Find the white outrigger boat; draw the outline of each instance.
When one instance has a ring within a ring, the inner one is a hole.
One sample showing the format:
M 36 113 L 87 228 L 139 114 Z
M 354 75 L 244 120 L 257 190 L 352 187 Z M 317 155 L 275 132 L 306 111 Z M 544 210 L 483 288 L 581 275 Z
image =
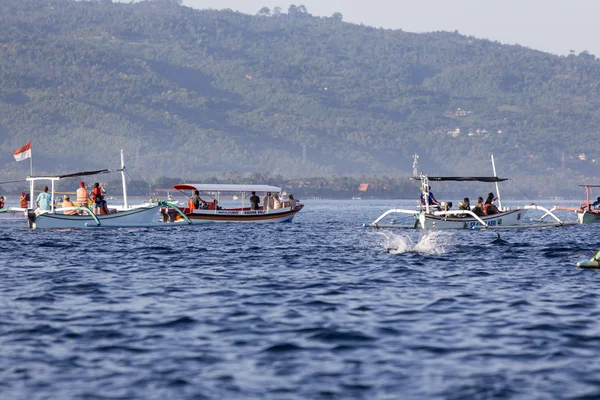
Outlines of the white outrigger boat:
M 556 206 L 551 209 L 550 212 L 557 210 L 574 211 L 577 216 L 577 223 L 582 224 L 600 223 L 600 209 L 592 209 L 593 202 L 590 199 L 591 192 L 591 188 L 600 188 L 600 185 L 577 185 L 585 188 L 586 194 L 586 200 L 580 203 L 580 207 L 574 207 Z M 543 221 L 549 214 L 547 213 L 542 216 L 538 221 Z
M 561 226 L 571 224 L 564 222 L 544 207 L 533 204 L 514 209 L 502 206 L 498 183 L 509 179 L 505 178 L 498 178 L 496 174 L 493 156 L 492 163 L 494 176 L 488 177 L 431 177 L 421 174 L 410 179 L 421 181 L 421 190 L 426 203 L 417 209 L 391 209 L 385 212 L 370 224 L 370 227 L 377 228 L 434 229 L 484 229 L 488 228 L 499 229 Z M 429 204 L 429 181 L 489 182 L 495 183 L 498 200 L 498 214 L 478 216 L 472 210 L 440 210 L 435 206 Z M 521 225 L 527 211 L 532 209 L 545 211 L 547 215 L 552 216 L 556 222 L 551 224 Z M 410 225 L 386 224 L 381 222 L 387 217 L 394 214 L 406 214 L 414 216 L 414 223 Z
M 171 205 L 167 202 L 145 203 L 141 205 L 131 206 L 128 203 L 123 152 L 121 151 L 122 168 L 114 170 L 107 169 L 82 172 L 57 176 L 42 176 L 25 178 L 30 184 L 30 197 L 35 205 L 34 188 L 35 183 L 41 181 L 51 181 L 51 210 L 44 210 L 40 208 L 31 209 L 15 208 L 9 207 L 6 212 L 20 211 L 24 214 L 31 229 L 61 229 L 116 228 L 162 226 L 158 221 L 158 213 L 161 207 Z M 87 205 L 80 205 L 72 207 L 55 207 L 55 183 L 61 179 L 109 173 L 112 172 L 120 172 L 122 177 L 124 202 L 123 206 L 112 207 L 111 212 L 106 214 L 96 214 Z M 78 213 L 71 215 L 66 213 L 74 211 Z
M 304 206 L 298 203 L 294 208 L 290 206 L 274 209 L 267 209 L 261 204 L 258 210 L 252 210 L 246 200 L 247 195 L 253 192 L 260 196 L 266 193 L 276 194 L 281 193 L 281 188 L 267 185 L 212 184 L 177 184 L 173 187 L 190 197 L 185 191 L 198 191 L 202 195 L 211 197 L 213 201 L 207 203 L 207 207 L 199 209 L 190 209 L 189 205 L 182 209 L 172 205 L 161 208 L 162 222 L 176 222 L 181 220 L 183 215 L 194 223 L 232 222 L 253 223 L 266 223 L 291 222 L 294 217 Z M 220 206 L 221 197 L 224 195 L 228 197 L 234 194 L 241 194 L 241 207 L 225 208 Z

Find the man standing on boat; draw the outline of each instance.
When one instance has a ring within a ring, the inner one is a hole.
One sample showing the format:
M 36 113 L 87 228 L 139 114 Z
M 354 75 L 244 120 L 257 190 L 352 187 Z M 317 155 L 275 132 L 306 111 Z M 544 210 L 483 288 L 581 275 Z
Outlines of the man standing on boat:
M 252 195 L 249 200 L 250 200 L 251 206 L 251 210 L 258 210 L 259 208 L 260 199 L 253 190 Z
M 87 187 L 86 189 L 85 184 L 82 180 L 80 183 L 80 187 L 77 189 L 76 194 L 77 205 L 81 207 L 86 207 L 88 206 L 88 202 L 89 196 L 88 198 Z

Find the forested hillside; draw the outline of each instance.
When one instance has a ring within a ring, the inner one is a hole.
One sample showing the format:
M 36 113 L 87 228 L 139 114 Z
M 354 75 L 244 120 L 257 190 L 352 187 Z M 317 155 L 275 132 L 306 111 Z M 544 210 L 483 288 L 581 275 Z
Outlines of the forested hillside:
M 491 173 L 489 154 L 494 153 L 502 175 L 598 176 L 595 145 L 600 134 L 600 60 L 585 52 L 564 57 L 447 32 L 416 34 L 344 23 L 341 15 L 314 17 L 301 5 L 282 12 L 264 9 L 255 17 L 229 11 L 200 11 L 178 5 L 176 0 L 151 0 L 130 4 L 97 1 L 45 0 L 1 0 L 0 5 L 0 164 L 5 178 L 22 176 L 29 168 L 13 161 L 11 153 L 32 139 L 35 169 L 50 173 L 118 166 L 119 149 L 125 149 L 129 167 L 149 180 L 163 176 L 190 178 L 227 171 L 271 173 L 291 177 L 369 174 L 410 174 L 413 153 L 419 153 L 421 170 L 434 173 L 485 175 Z

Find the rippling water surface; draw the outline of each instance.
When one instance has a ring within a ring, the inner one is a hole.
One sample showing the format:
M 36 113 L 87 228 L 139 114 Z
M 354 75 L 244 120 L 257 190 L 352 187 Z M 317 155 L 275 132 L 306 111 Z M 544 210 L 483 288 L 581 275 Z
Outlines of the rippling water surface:
M 575 262 L 590 258 L 600 247 L 600 225 L 501 232 L 501 241 L 492 231 L 457 231 L 421 233 L 412 231 L 375 232 L 362 226 L 399 202 L 363 201 L 305 201 L 306 207 L 291 224 L 265 225 L 212 225 L 166 228 L 83 231 L 31 231 L 9 227 L 0 229 L 0 399 L 247 399 L 600 398 L 600 271 L 576 269 Z

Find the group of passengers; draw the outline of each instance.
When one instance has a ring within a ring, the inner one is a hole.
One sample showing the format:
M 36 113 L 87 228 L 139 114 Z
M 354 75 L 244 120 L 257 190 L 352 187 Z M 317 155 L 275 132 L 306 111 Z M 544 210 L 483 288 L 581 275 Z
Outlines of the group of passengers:
M 68 194 L 63 195 L 61 207 L 64 209 L 64 215 L 72 215 L 83 214 L 84 210 L 76 211 L 75 206 L 86 207 L 91 199 L 93 207 L 93 212 L 98 215 L 111 213 L 105 200 L 106 190 L 100 184 L 96 182 L 91 192 L 88 193 L 84 182 L 82 180 L 76 192 L 76 198 L 77 204 L 73 203 Z M 53 202 L 52 195 L 48 191 L 48 187 L 44 186 L 43 191 L 36 197 L 36 207 L 50 212 Z M 23 191 L 20 199 L 21 207 L 26 208 L 28 205 L 28 197 Z
M 459 210 L 471 211 L 476 215 L 480 217 L 483 216 L 493 215 L 500 212 L 496 205 L 493 203 L 499 198 L 490 192 L 484 203 L 483 197 L 478 197 L 478 201 L 476 205 L 471 208 L 469 198 L 464 198 L 464 200 L 457 205 Z M 452 206 L 452 202 L 440 202 L 436 200 L 431 190 L 428 186 L 427 205 L 436 207 L 438 210 L 449 211 Z M 420 202 L 421 206 L 426 206 L 425 197 L 426 197 L 425 192 L 421 192 Z M 467 216 L 467 214 L 459 214 L 462 216 Z
M 263 200 L 263 208 L 265 211 L 270 210 L 284 208 L 289 207 L 293 209 L 297 206 L 297 201 L 292 194 L 289 195 L 287 201 L 284 201 L 280 198 L 278 193 L 271 194 L 271 192 L 267 192 Z M 252 192 L 254 198 L 255 195 L 258 200 L 255 204 L 252 200 L 252 196 L 250 199 L 251 205 L 252 210 L 259 209 L 259 205 L 260 199 L 255 194 L 255 192 Z

